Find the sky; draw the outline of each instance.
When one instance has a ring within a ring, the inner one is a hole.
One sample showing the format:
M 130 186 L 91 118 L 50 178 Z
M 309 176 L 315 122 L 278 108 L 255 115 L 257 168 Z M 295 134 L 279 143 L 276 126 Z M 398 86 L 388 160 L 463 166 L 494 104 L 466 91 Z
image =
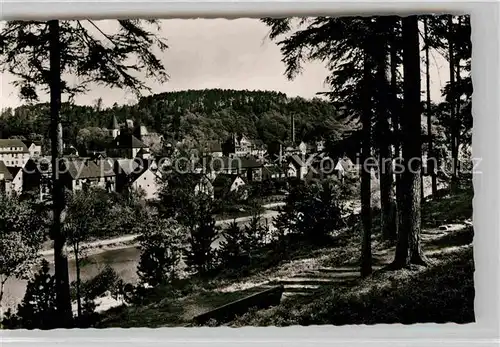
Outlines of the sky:
M 289 96 L 299 96 L 311 99 L 318 92 L 327 91 L 324 80 L 328 72 L 322 63 L 305 63 L 303 73 L 292 81 L 287 80 L 284 75 L 285 67 L 281 60 L 281 53 L 278 46 L 267 38 L 269 28 L 257 19 L 239 19 L 233 20 L 219 19 L 161 20 L 161 35 L 167 38 L 169 48 L 161 56 L 171 80 L 162 84 L 153 81 L 149 83 L 154 93 L 191 89 L 221 88 L 226 89 L 271 90 L 283 92 Z M 105 106 L 110 106 L 114 103 L 122 104 L 133 102 L 134 96 L 121 90 L 98 86 L 94 86 L 88 94 L 76 96 L 76 104 L 92 104 L 101 97 Z M 431 61 L 431 96 L 433 100 L 440 100 L 440 90 L 448 78 L 447 65 L 438 54 L 432 54 Z M 16 107 L 23 103 L 18 97 L 17 91 L 11 84 L 13 76 L 4 73 L 1 78 L 0 107 Z M 104 31 L 113 32 L 113 21 L 102 21 L 98 24 Z

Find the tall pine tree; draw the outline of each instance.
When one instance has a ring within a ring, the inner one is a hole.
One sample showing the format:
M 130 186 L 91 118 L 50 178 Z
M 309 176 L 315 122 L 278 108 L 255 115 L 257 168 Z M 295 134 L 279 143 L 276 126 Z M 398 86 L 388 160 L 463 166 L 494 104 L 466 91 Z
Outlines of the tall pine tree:
M 117 30 L 112 33 L 108 33 L 92 20 L 82 20 L 66 21 L 52 20 L 47 22 L 37 21 L 8 21 L 0 33 L 0 68 L 3 73 L 8 72 L 18 79 L 12 83 L 19 88 L 21 98 L 31 101 L 38 101 L 40 92 L 50 92 L 51 149 L 52 161 L 52 196 L 53 218 L 51 237 L 54 242 L 55 275 L 56 283 L 57 310 L 61 327 L 68 327 L 72 325 L 72 312 L 71 308 L 67 256 L 65 252 L 66 239 L 62 230 L 62 217 L 65 206 L 63 186 L 58 176 L 60 169 L 63 144 L 63 127 L 60 113 L 62 95 L 68 95 L 70 102 L 76 94 L 88 91 L 93 85 L 98 84 L 130 90 L 138 93 L 149 88 L 139 71 L 149 77 L 164 81 L 169 79 L 163 64 L 154 52 L 157 47 L 161 52 L 167 49 L 166 41 L 154 32 L 159 29 L 157 21 L 117 20 Z M 69 83 L 68 75 L 76 77 L 76 83 Z

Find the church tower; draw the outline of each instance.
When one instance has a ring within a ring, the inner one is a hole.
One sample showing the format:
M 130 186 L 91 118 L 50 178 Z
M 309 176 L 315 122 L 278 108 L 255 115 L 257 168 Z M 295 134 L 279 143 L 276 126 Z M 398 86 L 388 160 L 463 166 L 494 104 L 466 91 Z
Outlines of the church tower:
M 109 126 L 108 130 L 113 138 L 114 139 L 118 136 L 120 135 L 120 128 L 117 120 L 115 115 L 113 115 L 110 127 Z

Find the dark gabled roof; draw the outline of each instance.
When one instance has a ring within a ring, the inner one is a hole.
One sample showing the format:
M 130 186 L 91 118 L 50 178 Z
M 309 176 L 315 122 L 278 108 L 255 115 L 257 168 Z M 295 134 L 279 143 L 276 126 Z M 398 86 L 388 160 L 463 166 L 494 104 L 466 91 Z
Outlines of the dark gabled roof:
M 222 187 L 228 184 L 231 185 L 238 176 L 233 174 L 229 174 L 221 173 L 222 174 L 218 174 L 215 179 L 212 183 L 214 187 Z
M 106 168 L 106 166 L 104 163 L 96 164 L 94 161 L 86 159 L 65 159 L 62 164 L 65 169 L 65 172 L 70 175 L 72 179 L 96 178 L 109 177 L 115 176 L 115 173 L 111 170 Z
M 143 159 L 139 160 L 135 160 L 138 162 L 138 169 L 131 173 L 130 177 L 133 181 L 140 177 L 143 174 L 148 170 L 152 169 L 151 170 L 158 176 L 158 172 L 154 170 L 153 170 L 152 166 L 155 160 L 151 159 L 141 160 Z
M 17 139 L 0 139 L 0 152 L 6 152 L 1 149 L 3 148 L 20 147 L 22 148 L 22 152 L 26 153 L 29 152 L 27 147 L 25 143 L 21 140 Z M 12 152 L 8 148 L 7 152 Z
M 241 176 L 233 174 L 228 174 L 222 173 L 217 175 L 215 179 L 212 183 L 214 191 L 215 194 L 228 193 L 233 183 L 237 178 L 241 178 L 246 184 L 246 182 Z
M 12 180 L 13 178 L 12 174 L 11 173 L 8 168 L 3 161 L 0 160 L 0 174 L 3 174 L 3 178 L 6 180 Z
M 112 130 L 113 129 L 118 129 L 118 130 L 120 129 L 119 124 L 115 115 L 113 115 L 111 121 L 111 122 L 108 129 Z
M 32 144 L 35 144 L 37 146 L 41 146 L 42 144 L 42 142 L 37 140 L 35 141 L 27 140 L 22 142 L 26 143 L 25 144 L 28 149 Z
M 283 173 L 283 169 L 276 165 L 272 165 L 270 166 L 264 166 L 263 169 L 263 175 L 268 174 L 279 174 Z
M 113 164 L 108 160 L 109 165 L 115 165 L 114 166 L 116 174 L 124 174 L 133 180 L 139 177 L 146 171 L 152 167 L 154 163 L 154 159 L 143 159 L 136 158 L 132 159 L 119 159 L 113 160 Z
M 7 168 L 10 173 L 12 176 L 12 178 L 16 177 L 20 170 L 21 172 L 22 168 L 23 167 L 16 167 L 8 166 Z
M 297 155 L 293 155 L 289 157 L 288 157 L 287 161 L 290 163 L 291 163 L 298 167 L 302 167 L 303 165 L 303 160 Z
M 121 134 L 114 140 L 114 144 L 116 148 L 128 148 L 126 149 L 133 148 L 148 148 L 148 146 L 131 134 Z
M 263 166 L 263 164 L 258 162 L 254 159 L 249 157 L 236 157 L 232 158 L 228 157 L 223 157 L 219 158 L 213 158 L 208 164 L 208 169 L 219 170 L 229 169 L 231 170 L 246 169 L 255 168 L 259 168 Z
M 147 147 L 145 149 L 144 147 L 142 148 L 138 151 L 136 156 L 144 155 L 145 154 L 149 154 L 149 150 L 148 152 Z

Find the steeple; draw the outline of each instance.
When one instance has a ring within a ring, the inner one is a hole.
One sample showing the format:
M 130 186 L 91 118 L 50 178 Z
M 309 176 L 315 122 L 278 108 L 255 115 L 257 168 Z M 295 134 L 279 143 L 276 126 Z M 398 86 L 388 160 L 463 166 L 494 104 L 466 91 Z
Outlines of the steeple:
M 120 128 L 117 119 L 115 115 L 113 115 L 112 119 L 111 124 L 108 130 L 110 134 L 113 138 L 116 138 L 120 133 Z
M 111 124 L 109 128 L 111 130 L 118 130 L 120 129 L 119 126 L 118 122 L 115 115 L 113 115 Z

